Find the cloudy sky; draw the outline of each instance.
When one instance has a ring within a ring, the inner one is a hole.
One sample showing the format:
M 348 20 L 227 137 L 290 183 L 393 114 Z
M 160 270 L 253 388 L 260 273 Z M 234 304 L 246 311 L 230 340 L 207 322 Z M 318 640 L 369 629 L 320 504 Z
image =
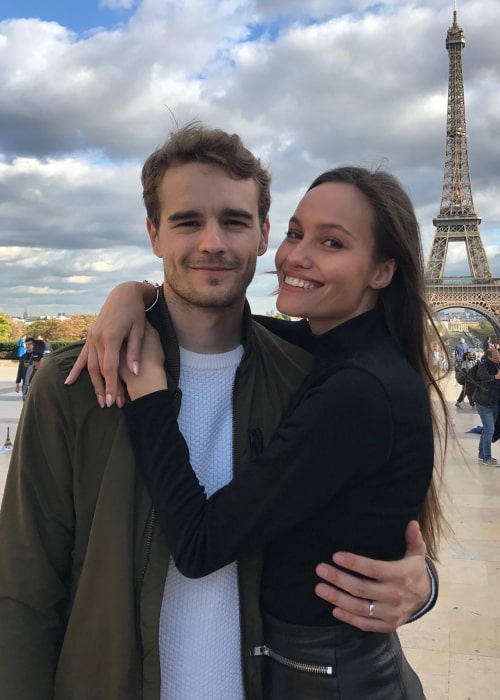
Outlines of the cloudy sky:
M 126 279 L 162 280 L 160 261 L 152 255 L 145 229 L 139 177 L 143 160 L 164 140 L 170 130 L 193 119 L 239 134 L 273 172 L 272 234 L 270 251 L 261 260 L 249 295 L 254 311 L 265 312 L 274 308 L 271 271 L 275 252 L 295 205 L 312 178 L 329 167 L 346 163 L 386 167 L 399 177 L 415 202 L 427 255 L 433 238 L 432 218 L 439 213 L 444 163 L 448 62 L 444 39 L 453 19 L 454 0 L 307 0 L 88 0 L 72 3 L 65 0 L 0 0 L 0 309 L 12 315 L 97 312 L 109 287 Z M 500 0 L 457 0 L 458 22 L 465 32 L 466 44 L 463 54 L 469 161 L 476 214 L 482 217 L 481 234 L 494 275 L 500 278 Z M 449 251 L 447 274 L 469 273 L 464 246 L 457 244 Z

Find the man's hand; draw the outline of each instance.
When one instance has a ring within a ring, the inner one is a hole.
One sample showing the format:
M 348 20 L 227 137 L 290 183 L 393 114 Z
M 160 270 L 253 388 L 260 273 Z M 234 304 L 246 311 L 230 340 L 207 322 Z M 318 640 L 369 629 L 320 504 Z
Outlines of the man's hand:
M 406 528 L 406 538 L 407 550 L 404 558 L 394 562 L 379 561 L 348 553 L 338 552 L 333 555 L 333 561 L 338 565 L 374 580 L 361 579 L 324 563 L 318 565 L 316 573 L 329 584 L 321 583 L 317 585 L 315 591 L 318 596 L 334 605 L 332 616 L 364 631 L 381 632 L 390 632 L 394 631 L 427 603 L 431 594 L 431 583 L 425 560 L 426 548 L 417 521 L 411 521 Z

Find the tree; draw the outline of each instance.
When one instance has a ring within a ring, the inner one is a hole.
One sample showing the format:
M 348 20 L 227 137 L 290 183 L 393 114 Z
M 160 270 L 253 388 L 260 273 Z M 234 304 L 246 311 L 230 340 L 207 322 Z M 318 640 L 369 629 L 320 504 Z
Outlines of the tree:
M 86 336 L 89 328 L 96 319 L 96 315 L 87 314 L 72 317 L 64 320 L 56 318 L 40 319 L 29 324 L 27 330 L 28 334 L 34 337 L 42 336 L 44 340 L 55 341 L 78 341 Z
M 11 331 L 11 325 L 7 316 L 4 312 L 0 312 L 0 341 L 7 341 L 10 339 Z

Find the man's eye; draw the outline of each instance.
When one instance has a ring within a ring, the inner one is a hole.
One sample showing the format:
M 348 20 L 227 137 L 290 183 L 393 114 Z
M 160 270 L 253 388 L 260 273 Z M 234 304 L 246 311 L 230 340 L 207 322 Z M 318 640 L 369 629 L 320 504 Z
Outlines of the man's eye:
M 248 222 L 245 220 L 230 219 L 225 222 L 227 227 L 236 227 L 240 228 L 248 226 Z

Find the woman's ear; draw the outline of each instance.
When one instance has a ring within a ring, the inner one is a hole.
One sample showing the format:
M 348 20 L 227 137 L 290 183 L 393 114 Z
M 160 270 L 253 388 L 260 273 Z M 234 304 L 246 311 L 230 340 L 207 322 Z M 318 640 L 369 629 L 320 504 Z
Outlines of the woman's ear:
M 394 258 L 389 258 L 379 264 L 376 272 L 372 281 L 372 286 L 376 289 L 386 288 L 391 282 L 394 274 L 397 268 L 397 262 Z

